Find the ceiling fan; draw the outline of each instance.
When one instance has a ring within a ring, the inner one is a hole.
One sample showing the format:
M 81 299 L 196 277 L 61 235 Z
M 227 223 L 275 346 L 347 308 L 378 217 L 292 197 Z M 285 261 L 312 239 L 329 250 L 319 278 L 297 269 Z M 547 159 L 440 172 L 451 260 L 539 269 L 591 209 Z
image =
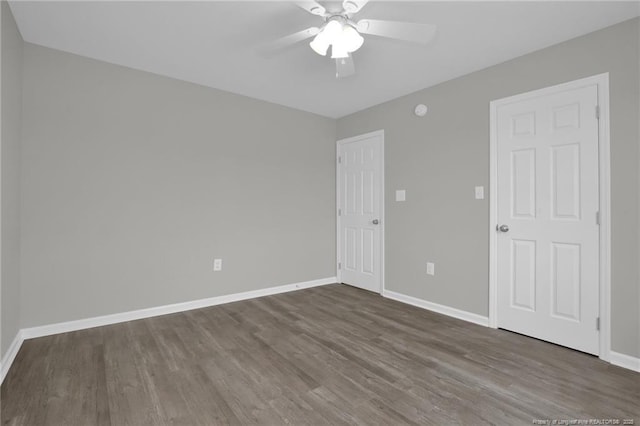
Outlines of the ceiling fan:
M 329 10 L 316 1 L 310 0 L 292 2 L 306 11 L 323 19 L 323 24 L 318 27 L 311 27 L 276 40 L 270 44 L 270 50 L 278 50 L 314 37 L 309 46 L 319 55 L 326 56 L 331 46 L 331 58 L 336 60 L 336 78 L 342 78 L 355 74 L 355 69 L 352 54 L 363 45 L 364 39 L 361 34 L 385 37 L 414 43 L 427 44 L 432 40 L 436 32 L 436 25 L 368 19 L 354 21 L 354 17 L 370 0 L 343 0 L 341 10 Z

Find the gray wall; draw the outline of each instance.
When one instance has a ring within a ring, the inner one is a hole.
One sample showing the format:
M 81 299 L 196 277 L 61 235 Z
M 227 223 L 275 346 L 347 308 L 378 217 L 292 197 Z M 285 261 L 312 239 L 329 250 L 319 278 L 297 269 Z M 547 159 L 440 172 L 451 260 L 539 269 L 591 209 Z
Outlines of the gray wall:
M 604 72 L 610 72 L 612 191 L 612 350 L 634 356 L 640 356 L 638 249 L 639 224 L 638 203 L 639 35 L 639 20 L 635 19 L 510 61 L 368 109 L 338 120 L 338 139 L 380 129 L 385 129 L 386 181 L 386 287 L 390 290 L 482 315 L 488 315 L 489 215 L 488 199 L 474 200 L 474 186 L 482 184 L 489 193 L 489 101 Z M 427 103 L 430 113 L 423 119 L 413 116 L 413 107 L 419 103 Z M 407 202 L 394 203 L 395 189 L 407 189 Z M 427 260 L 436 262 L 436 275 L 432 278 L 424 273 Z
M 22 328 L 54 323 L 334 276 L 335 242 L 335 120 L 34 45 L 24 44 L 22 211 Z M 223 272 L 212 272 L 213 258 L 223 258 Z
M 2 1 L 0 6 L 2 18 L 1 51 L 1 112 L 1 212 L 1 292 L 0 296 L 1 304 L 0 356 L 4 356 L 20 327 L 19 319 L 20 279 L 19 269 L 20 261 L 20 214 L 19 205 L 20 147 L 22 104 L 22 65 L 23 41 L 6 1 Z

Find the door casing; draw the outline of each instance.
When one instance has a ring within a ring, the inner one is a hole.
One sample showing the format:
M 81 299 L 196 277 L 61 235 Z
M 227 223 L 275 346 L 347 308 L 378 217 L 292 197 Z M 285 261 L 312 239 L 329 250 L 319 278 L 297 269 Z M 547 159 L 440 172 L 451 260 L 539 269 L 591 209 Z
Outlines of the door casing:
M 610 301 L 611 257 L 610 186 L 610 137 L 609 104 L 609 72 L 593 76 L 497 100 L 490 101 L 490 207 L 489 222 L 490 244 L 489 287 L 489 327 L 498 328 L 497 305 L 498 294 L 497 271 L 498 264 L 497 253 L 497 233 L 494 229 L 497 223 L 498 208 L 497 197 L 498 191 L 497 176 L 497 110 L 499 106 L 546 95 L 565 90 L 576 89 L 586 86 L 597 85 L 599 114 L 598 132 L 599 144 L 598 154 L 599 170 L 599 210 L 600 214 L 599 243 L 599 261 L 600 265 L 599 288 L 600 345 L 599 358 L 606 361 L 610 360 L 611 343 L 610 336 Z
M 384 171 L 385 167 L 384 130 L 379 130 L 352 137 L 339 140 L 336 143 L 336 208 L 335 212 L 336 216 L 336 275 L 338 282 L 342 282 L 340 265 L 342 256 L 341 249 L 341 218 L 339 213 L 341 196 L 340 164 L 339 163 L 340 149 L 342 145 L 360 140 L 378 136 L 381 138 L 381 164 L 380 211 L 380 283 L 379 294 L 383 294 L 385 287 L 385 196 L 385 182 Z

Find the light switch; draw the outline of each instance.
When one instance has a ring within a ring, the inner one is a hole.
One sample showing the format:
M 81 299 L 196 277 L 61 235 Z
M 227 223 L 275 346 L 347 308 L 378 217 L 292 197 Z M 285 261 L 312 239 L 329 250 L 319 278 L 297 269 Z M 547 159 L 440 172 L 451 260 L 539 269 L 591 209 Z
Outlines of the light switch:
M 406 191 L 404 190 L 396 190 L 396 201 L 405 201 L 406 199 Z
M 427 262 L 427 266 L 426 273 L 433 276 L 435 275 L 435 267 L 434 263 L 431 262 Z
M 484 187 L 482 186 L 476 186 L 475 189 L 475 199 L 484 199 Z
M 214 259 L 213 267 L 213 271 L 221 271 L 222 269 L 222 259 Z

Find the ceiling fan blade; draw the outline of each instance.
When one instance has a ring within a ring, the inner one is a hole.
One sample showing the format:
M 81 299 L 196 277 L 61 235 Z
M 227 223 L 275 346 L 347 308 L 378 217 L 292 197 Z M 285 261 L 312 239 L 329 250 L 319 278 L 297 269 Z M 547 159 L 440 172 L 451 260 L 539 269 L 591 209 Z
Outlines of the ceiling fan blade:
M 327 10 L 321 5 L 315 1 L 309 0 L 299 0 L 293 2 L 299 7 L 314 15 L 321 16 L 325 16 Z
M 336 58 L 336 78 L 344 78 L 355 74 L 355 68 L 353 58 L 350 54 L 347 58 Z
M 396 39 L 411 42 L 423 44 L 427 44 L 432 40 L 436 33 L 437 29 L 435 25 L 380 20 L 364 19 L 357 22 L 357 28 L 359 32 L 372 35 Z
M 354 14 L 360 11 L 369 1 L 370 0 L 344 0 L 343 3 L 343 8 L 346 12 L 350 14 Z
M 311 27 L 306 29 L 283 37 L 270 42 L 264 45 L 262 50 L 265 52 L 273 52 L 278 51 L 298 43 L 314 36 L 319 33 L 320 29 L 316 27 Z

